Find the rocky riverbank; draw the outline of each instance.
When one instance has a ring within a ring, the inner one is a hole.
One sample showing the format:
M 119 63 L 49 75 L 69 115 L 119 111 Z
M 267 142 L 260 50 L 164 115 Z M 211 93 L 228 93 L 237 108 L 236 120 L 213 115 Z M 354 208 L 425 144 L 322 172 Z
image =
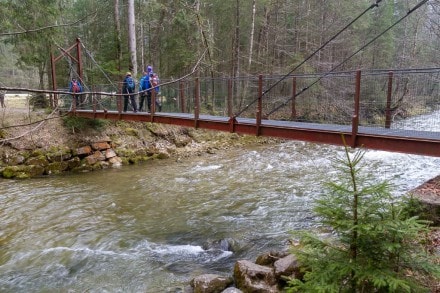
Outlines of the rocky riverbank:
M 26 111 L 22 109 L 9 109 L 2 110 L 0 122 L 0 175 L 4 178 L 22 179 L 40 176 L 59 174 L 67 172 L 84 172 L 123 165 L 136 164 L 155 159 L 169 159 L 180 160 L 205 153 L 210 153 L 251 144 L 259 144 L 274 143 L 275 139 L 239 135 L 235 134 L 192 129 L 159 124 L 119 121 L 111 121 L 95 120 L 71 117 L 54 117 L 43 111 Z

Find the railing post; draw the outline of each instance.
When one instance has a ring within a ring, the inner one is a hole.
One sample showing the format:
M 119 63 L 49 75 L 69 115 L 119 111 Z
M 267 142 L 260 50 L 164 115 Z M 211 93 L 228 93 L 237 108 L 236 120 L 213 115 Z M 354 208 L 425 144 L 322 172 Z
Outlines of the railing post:
M 81 48 L 81 42 L 80 38 L 77 38 L 76 40 L 77 58 L 77 68 L 79 77 L 81 82 L 84 83 L 83 76 L 82 65 Z
M 92 93 L 91 95 L 93 108 L 94 118 L 96 118 L 97 101 L 97 98 L 94 96 L 96 95 Z M 96 92 L 94 91 L 96 90 L 94 86 L 92 88 L 92 92 Z
M 233 82 L 231 78 L 229 78 L 228 81 L 227 87 L 228 89 L 227 100 L 228 116 L 230 117 L 228 122 L 229 122 L 230 129 L 228 130 L 232 133 L 236 132 L 235 131 L 235 124 L 237 121 L 233 113 Z
M 232 80 L 230 77 L 228 80 L 227 88 L 228 87 L 227 104 L 228 113 L 228 117 L 232 118 L 233 116 L 232 98 Z
M 388 130 L 391 126 L 391 99 L 392 95 L 393 79 L 393 73 L 391 70 L 388 75 L 388 87 L 387 96 L 386 109 L 385 128 L 388 128 Z
M 150 91 L 151 93 L 150 110 L 151 108 L 150 117 L 150 122 L 153 123 L 154 121 L 154 116 L 156 109 L 156 94 L 154 86 Z
M 119 115 L 119 119 L 121 119 L 122 110 L 122 106 L 123 96 L 121 95 L 117 95 L 116 97 L 116 101 L 118 113 Z M 119 88 L 119 93 L 123 94 L 122 93 L 122 91 L 121 84 Z
M 297 89 L 296 81 L 296 77 L 292 77 L 292 97 L 291 102 L 292 100 L 291 116 L 291 120 L 296 120 L 296 87 Z
M 151 110 L 151 115 L 155 115 L 154 114 L 156 111 L 156 92 L 154 88 L 152 88 L 151 91 L 151 102 L 150 106 Z
M 259 136 L 260 134 L 260 129 L 262 117 L 262 105 L 263 87 L 263 75 L 261 74 L 259 75 L 258 88 L 258 101 L 256 117 L 256 136 Z
M 197 130 L 198 127 L 198 125 L 200 106 L 200 93 L 199 78 L 196 78 L 195 81 L 195 96 L 194 115 L 194 126 Z
M 360 95 L 361 75 L 361 70 L 356 71 L 355 93 L 354 102 L 354 111 L 352 119 L 352 132 L 351 143 L 351 147 L 354 148 L 356 147 L 356 142 L 358 130 L 359 122 L 359 117 L 360 99 Z
M 51 69 L 52 87 L 53 91 L 57 91 L 55 67 L 55 59 L 53 54 L 51 51 L 50 56 L 51 60 Z M 54 93 L 53 96 L 53 100 L 51 100 L 50 106 L 54 108 L 58 106 L 58 97 L 56 93 Z
M 76 106 L 78 102 L 77 95 L 72 95 L 72 105 L 71 109 L 72 107 L 72 112 L 74 112 L 75 114 L 76 110 Z
M 184 81 L 180 81 L 179 84 L 179 91 L 180 105 L 180 109 L 182 113 L 185 113 L 185 100 L 184 85 Z

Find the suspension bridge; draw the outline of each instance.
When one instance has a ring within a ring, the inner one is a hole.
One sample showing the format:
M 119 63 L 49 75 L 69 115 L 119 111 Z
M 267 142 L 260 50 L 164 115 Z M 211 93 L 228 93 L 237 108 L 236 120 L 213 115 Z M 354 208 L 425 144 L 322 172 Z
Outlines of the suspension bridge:
M 178 80 L 163 80 L 159 92 L 153 92 L 150 112 L 140 109 L 124 112 L 122 107 L 124 96 L 121 92 L 121 83 L 115 85 L 99 66 L 80 40 L 67 49 L 59 48 L 62 54 L 56 57 L 51 53 L 52 81 L 51 104 L 75 116 L 97 119 L 125 120 L 158 123 L 252 135 L 273 137 L 336 145 L 348 145 L 353 147 L 440 157 L 440 68 L 385 70 L 372 70 L 335 72 L 345 63 L 425 4 L 427 0 L 421 1 L 404 15 L 326 73 L 318 74 L 295 74 L 296 70 L 369 11 L 379 7 L 381 0 L 377 0 L 288 73 L 282 76 L 253 76 L 229 78 L 182 78 Z M 76 71 L 71 75 L 79 78 L 83 83 L 82 49 L 110 82 L 106 85 L 88 86 L 75 102 L 66 88 L 58 92 L 55 63 L 63 58 L 68 60 L 70 70 L 76 63 Z M 155 100 L 160 101 L 162 110 L 157 112 Z M 2 90 L 21 90 L 3 87 Z M 76 50 L 76 56 L 70 53 Z
M 251 135 L 275 137 L 279 138 L 336 145 L 348 145 L 353 147 L 440 157 L 440 68 L 426 69 L 386 71 L 379 70 L 327 73 L 324 79 L 320 74 L 293 75 L 285 79 L 263 97 L 264 89 L 277 80 L 277 76 L 266 77 L 262 76 L 231 79 L 198 79 L 184 80 L 161 87 L 160 92 L 155 96 L 153 91 L 153 99 L 160 100 L 162 111 L 158 113 L 155 102 L 151 102 L 151 113 L 144 110 L 135 113 L 131 108 L 126 112 L 122 111 L 123 98 L 122 94 L 84 93 L 84 101 L 76 109 L 70 96 L 66 95 L 60 100 L 61 106 L 72 115 L 79 117 L 159 123 Z M 315 79 L 320 79 L 316 89 L 298 96 Z

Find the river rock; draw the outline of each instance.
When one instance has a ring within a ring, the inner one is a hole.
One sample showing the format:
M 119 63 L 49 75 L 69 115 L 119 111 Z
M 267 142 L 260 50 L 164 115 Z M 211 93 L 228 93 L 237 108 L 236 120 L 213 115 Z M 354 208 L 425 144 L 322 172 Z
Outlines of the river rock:
M 54 174 L 59 174 L 68 169 L 69 165 L 68 162 L 64 161 L 60 162 L 55 162 L 51 163 L 45 167 L 45 174 L 49 174 L 47 175 Z
M 67 161 L 68 165 L 68 169 L 73 169 L 79 167 L 81 163 L 81 161 L 79 157 L 73 157 L 73 158 Z
M 43 155 L 36 157 L 31 157 L 26 160 L 26 164 L 29 165 L 37 165 L 42 166 L 44 167 L 48 165 L 49 163 L 48 159 Z
M 276 261 L 282 258 L 287 256 L 289 253 L 287 252 L 271 251 L 266 253 L 265 253 L 258 256 L 255 263 L 262 266 L 273 266 Z
M 217 249 L 225 251 L 232 251 L 233 253 L 234 249 L 235 242 L 233 239 L 229 238 L 224 238 L 226 239 L 221 239 L 214 241 L 208 241 L 203 244 L 202 247 L 205 250 L 213 249 Z
M 90 166 L 91 165 L 95 164 L 98 161 L 96 157 L 92 155 L 90 155 L 84 158 L 84 160 L 85 164 Z
M 170 157 L 170 154 L 165 150 L 160 150 L 157 155 L 157 158 L 160 159 L 166 159 Z
M 282 279 L 282 277 L 290 277 L 301 278 L 302 276 L 299 265 L 298 264 L 296 256 L 292 254 L 290 254 L 274 262 L 274 269 L 275 277 L 278 279 Z
M 33 177 L 41 175 L 44 173 L 44 167 L 40 166 L 32 165 L 21 165 L 17 166 L 8 166 L 3 169 L 1 173 L 4 178 L 11 179 L 11 178 L 24 179 Z
M 14 156 L 10 156 L 7 160 L 6 162 L 10 165 L 19 165 L 24 163 L 25 161 L 25 157 L 21 155 L 18 155 Z
M 62 148 L 54 150 L 51 151 L 46 154 L 47 160 L 48 158 L 49 162 L 57 162 L 61 161 L 68 160 L 73 157 L 70 148 L 65 147 L 67 148 Z
M 277 281 L 275 277 L 273 269 L 265 266 L 258 265 L 250 261 L 246 260 L 241 260 L 236 262 L 234 269 L 234 278 L 236 285 L 236 287 L 244 292 L 263 293 L 276 293 L 280 292 L 277 286 Z
M 111 149 L 107 149 L 105 152 L 105 155 L 106 159 L 109 159 L 117 156 L 115 151 L 114 150 L 110 148 Z
M 220 293 L 243 293 L 243 291 L 241 291 L 241 290 L 234 287 L 230 287 L 228 288 L 227 288 L 223 291 Z
M 94 165 L 96 162 L 101 161 L 105 161 L 106 159 L 105 155 L 103 154 L 99 151 L 95 151 L 94 153 L 86 157 L 85 160 L 88 165 Z
M 94 144 L 93 142 L 91 146 L 93 150 L 97 150 L 101 151 L 102 150 L 106 150 L 111 148 L 108 142 L 95 142 Z
M 440 176 L 438 176 L 429 180 L 418 187 L 410 191 L 410 195 L 411 194 L 420 201 L 423 206 L 423 213 L 425 217 L 429 220 L 433 222 L 433 225 L 438 226 L 440 225 Z
M 85 146 L 78 148 L 74 150 L 74 155 L 80 156 L 84 156 L 88 155 L 92 153 L 92 148 L 89 146 Z
M 232 278 L 213 274 L 206 274 L 195 277 L 191 282 L 191 285 L 194 289 L 194 293 L 220 293 L 226 288 L 233 283 Z

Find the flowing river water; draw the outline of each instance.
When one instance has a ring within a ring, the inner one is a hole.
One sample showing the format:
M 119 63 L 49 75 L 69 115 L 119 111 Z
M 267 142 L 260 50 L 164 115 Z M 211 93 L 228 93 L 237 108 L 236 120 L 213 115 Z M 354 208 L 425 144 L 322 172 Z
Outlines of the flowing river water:
M 239 259 L 255 260 L 256 256 L 264 252 L 285 248 L 290 231 L 310 228 L 315 224 L 311 209 L 313 199 L 323 191 L 323 183 L 333 179 L 336 171 L 331 160 L 342 153 L 344 148 L 291 141 L 280 144 L 236 149 L 211 155 L 205 155 L 178 162 L 164 160 L 88 173 L 63 175 L 19 181 L 0 179 L 0 292 L 178 292 L 191 278 L 204 273 L 217 273 L 230 276 L 235 261 Z M 396 195 L 402 194 L 440 174 L 440 158 L 375 151 L 367 151 L 365 157 L 366 171 L 375 175 L 380 180 L 389 180 Z

